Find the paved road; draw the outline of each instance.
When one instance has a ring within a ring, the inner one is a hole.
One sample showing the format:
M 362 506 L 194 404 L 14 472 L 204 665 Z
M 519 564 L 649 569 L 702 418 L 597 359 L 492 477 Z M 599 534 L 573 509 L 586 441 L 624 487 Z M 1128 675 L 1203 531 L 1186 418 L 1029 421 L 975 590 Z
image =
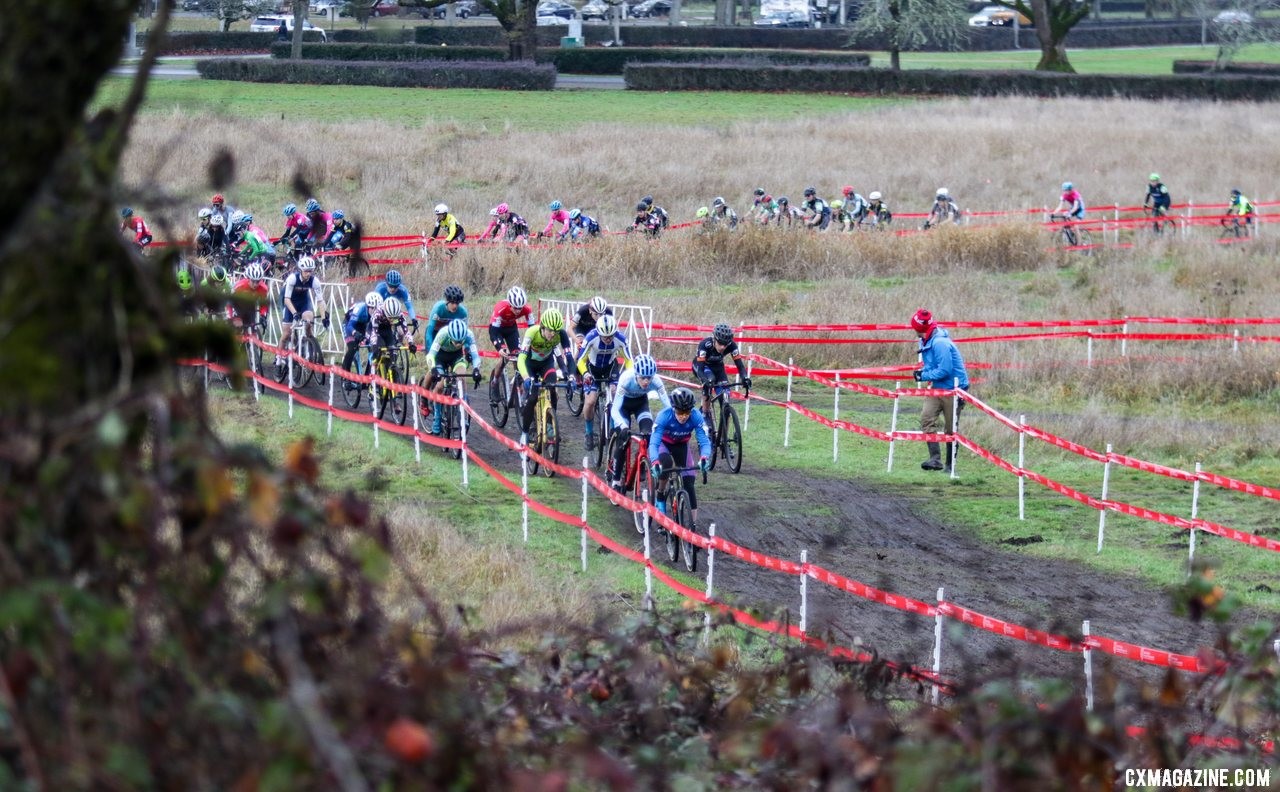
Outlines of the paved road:
M 604 89 L 625 89 L 622 76 L 608 75 L 562 75 L 557 76 L 556 90 Z M 194 67 L 185 65 L 166 65 L 162 60 L 152 71 L 152 77 L 159 79 L 195 79 L 200 76 Z M 111 70 L 111 74 L 117 76 L 133 76 L 136 67 L 132 64 L 126 64 Z

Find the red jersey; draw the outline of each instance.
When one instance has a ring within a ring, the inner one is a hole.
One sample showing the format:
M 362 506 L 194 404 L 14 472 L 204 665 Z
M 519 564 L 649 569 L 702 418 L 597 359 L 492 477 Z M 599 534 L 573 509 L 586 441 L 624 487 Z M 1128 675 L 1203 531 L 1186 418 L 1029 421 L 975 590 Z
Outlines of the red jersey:
M 135 234 L 135 241 L 140 243 L 143 237 L 151 236 L 150 232 L 141 216 L 135 215 L 125 218 L 121 226 L 121 230 L 132 230 Z
M 258 297 L 258 309 L 259 315 L 265 317 L 268 312 L 269 288 L 265 280 L 255 284 L 247 278 L 242 278 L 234 284 L 232 289 L 233 295 L 248 293 L 256 293 Z M 228 318 L 234 317 L 236 310 L 234 302 L 229 302 L 226 309 Z
M 527 327 L 531 322 L 532 310 L 527 304 L 517 311 L 511 307 L 508 301 L 504 299 L 498 302 L 495 306 L 489 323 L 492 328 L 508 328 L 515 327 L 522 318 Z

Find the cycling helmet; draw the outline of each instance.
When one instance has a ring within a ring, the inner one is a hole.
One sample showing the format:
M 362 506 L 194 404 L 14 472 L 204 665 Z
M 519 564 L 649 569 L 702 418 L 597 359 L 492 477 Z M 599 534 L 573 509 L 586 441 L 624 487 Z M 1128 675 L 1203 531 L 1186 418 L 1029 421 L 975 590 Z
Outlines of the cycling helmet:
M 1067 181 L 1062 183 L 1062 189 L 1064 192 L 1069 191 L 1073 189 L 1073 182 Z
M 913 330 L 917 332 L 926 333 L 935 325 L 931 312 L 926 309 L 920 308 L 913 316 L 910 323 Z
M 845 204 L 843 200 L 838 199 L 831 202 L 832 209 L 837 210 L 842 209 Z
M 198 219 L 204 219 L 211 218 L 213 213 L 212 210 L 207 207 L 198 210 Z
M 331 215 L 333 220 L 343 220 L 345 217 L 345 213 L 341 210 L 334 210 Z
M 1239 198 L 1242 194 L 1239 189 L 1232 189 L 1230 194 L 1233 199 Z
M 649 208 L 647 204 L 642 201 L 636 204 L 636 212 L 647 212 Z
M 383 297 L 376 291 L 369 291 L 364 298 L 364 304 L 371 310 L 377 310 L 383 304 Z
M 438 215 L 448 214 L 449 210 L 448 206 L 442 203 L 435 205 L 433 212 Z
M 606 313 L 598 320 L 596 329 L 601 337 L 611 337 L 617 332 L 617 321 L 615 317 Z
M 811 197 L 816 196 L 816 188 L 811 186 L 805 188 L 803 193 L 805 197 Z
M 253 215 L 246 213 L 242 215 L 240 225 L 245 226 L 252 224 L 253 220 Z
M 454 319 L 447 326 L 447 332 L 448 336 L 452 341 L 461 343 L 466 340 L 469 333 L 467 322 L 463 319 Z
M 288 203 L 282 207 L 282 215 L 287 218 L 292 217 L 297 211 L 297 206 L 293 203 Z
M 443 295 L 445 302 L 459 303 L 463 302 L 464 298 L 463 290 L 459 286 L 451 285 L 444 289 Z
M 578 219 L 581 215 L 581 208 L 572 208 L 569 213 L 569 217 L 572 221 Z
M 704 206 L 699 208 L 696 212 L 696 218 L 700 219 L 705 218 L 709 215 L 709 211 L 708 207 Z
M 489 211 L 489 216 L 494 217 L 498 217 L 499 213 L 497 208 L 494 208 Z
M 565 323 L 564 317 L 560 310 L 555 308 L 549 308 L 541 314 L 539 322 L 541 326 L 554 332 L 558 332 L 564 329 Z
M 652 377 L 656 375 L 657 367 L 654 358 L 647 354 L 642 354 L 637 356 L 634 362 L 635 373 L 638 378 L 648 377 Z
M 784 196 L 777 198 L 777 202 L 781 205 L 789 205 L 789 200 L 787 197 Z
M 727 344 L 732 342 L 734 338 L 732 328 L 726 323 L 717 323 L 713 330 L 713 337 L 716 342 L 723 344 Z
M 309 198 L 305 205 L 305 210 L 308 214 L 321 211 L 321 205 L 319 201 L 313 198 Z
M 211 282 L 218 283 L 222 283 L 226 281 L 227 277 L 226 269 L 221 265 L 215 265 L 210 269 L 209 279 Z
M 304 256 L 299 259 L 297 266 L 299 271 L 304 272 L 310 272 L 315 270 L 316 266 L 315 260 L 310 256 Z
M 754 195 L 757 197 L 761 197 L 765 196 L 765 190 L 761 187 L 757 187 L 754 191 Z
M 642 198 L 641 203 L 645 204 L 647 208 L 653 206 L 654 200 L 651 195 L 647 195 Z
M 558 211 L 562 209 L 562 202 L 558 200 L 553 200 L 549 205 L 549 209 L 552 211 Z
M 122 218 L 127 218 L 133 215 L 134 213 L 133 209 L 129 207 L 125 207 L 120 210 L 120 214 Z
M 512 286 L 507 293 L 507 302 L 513 310 L 519 310 L 525 307 L 527 303 L 527 294 L 520 286 Z
M 608 304 L 606 299 L 602 296 L 597 295 L 590 300 L 589 305 L 590 310 L 598 314 L 604 314 L 608 309 Z
M 945 198 L 949 197 L 949 192 L 948 188 L 944 187 L 939 187 L 936 193 L 936 198 Z
M 1149 176 L 1149 181 L 1157 182 L 1160 181 L 1160 174 L 1152 172 Z
M 687 387 L 678 387 L 672 391 L 670 398 L 672 409 L 677 412 L 684 413 L 688 413 L 693 410 L 695 402 L 694 394 Z
M 381 311 L 384 316 L 391 317 L 400 317 L 404 312 L 404 303 L 397 298 L 392 297 L 384 300 L 381 305 Z
M 495 211 L 499 214 L 505 214 L 509 212 L 509 208 L 508 204 L 504 202 L 505 203 L 501 203 L 495 207 Z
M 852 197 L 855 192 L 852 186 L 847 185 L 842 188 L 842 194 L 847 197 Z
M 385 281 L 388 286 L 392 288 L 398 288 L 402 282 L 402 274 L 397 270 L 388 270 L 385 276 Z
M 225 225 L 225 222 L 223 216 L 219 214 L 216 214 L 211 217 L 210 221 L 210 225 L 213 226 L 221 227 Z
M 176 277 L 177 283 L 181 290 L 185 291 L 191 289 L 193 285 L 193 280 L 189 271 L 185 269 L 182 269 L 177 272 Z
M 868 197 L 869 200 L 873 201 L 882 200 L 882 194 L 878 191 L 872 191 Z
M 252 282 L 257 282 L 263 280 L 265 276 L 264 269 L 261 264 L 255 262 L 250 264 L 245 270 L 245 277 Z
M 211 199 L 211 204 L 216 205 L 221 205 L 225 203 L 223 195 L 219 193 L 220 194 L 214 194 Z
M 716 196 L 712 202 L 712 206 L 716 207 L 725 206 L 726 204 L 724 197 Z

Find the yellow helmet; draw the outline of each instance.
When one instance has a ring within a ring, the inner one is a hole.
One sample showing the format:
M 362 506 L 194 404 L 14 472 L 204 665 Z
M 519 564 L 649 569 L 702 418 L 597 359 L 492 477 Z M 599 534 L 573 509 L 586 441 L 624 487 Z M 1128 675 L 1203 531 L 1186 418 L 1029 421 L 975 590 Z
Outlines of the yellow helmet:
M 549 308 L 542 313 L 539 322 L 541 326 L 550 330 L 557 332 L 563 329 L 565 325 L 564 317 L 560 310 L 555 308 Z

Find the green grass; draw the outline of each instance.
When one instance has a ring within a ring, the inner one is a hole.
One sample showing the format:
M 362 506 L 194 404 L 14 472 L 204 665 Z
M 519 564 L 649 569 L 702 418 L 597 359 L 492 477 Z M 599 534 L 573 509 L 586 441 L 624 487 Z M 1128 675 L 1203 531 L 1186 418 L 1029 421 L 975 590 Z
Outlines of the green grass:
M 856 98 L 829 95 L 708 92 L 661 93 L 606 90 L 539 92 L 382 88 L 362 86 L 329 86 L 317 93 L 315 86 L 262 84 L 197 80 L 155 80 L 149 85 L 144 112 L 301 119 L 321 121 L 376 120 L 404 127 L 418 127 L 425 123 L 453 123 L 473 134 L 501 134 L 511 129 L 567 131 L 592 123 L 633 123 L 642 118 L 647 129 L 664 126 L 725 126 L 733 123 L 831 116 L 907 101 L 900 99 Z M 130 84 L 127 78 L 105 78 L 91 109 L 122 103 Z M 334 107 L 343 108 L 341 117 L 334 116 Z
M 1077 72 L 1095 74 L 1172 74 L 1173 60 L 1214 60 L 1218 48 L 1212 46 L 1188 46 L 1082 49 L 1072 48 L 1068 37 L 1068 56 Z M 1024 33 L 1024 49 L 1015 51 L 981 52 L 954 52 L 902 53 L 901 62 L 904 69 L 1033 69 L 1038 61 L 1040 53 L 1032 33 Z M 1280 46 L 1252 45 L 1242 50 L 1235 60 L 1242 62 L 1280 63 Z M 888 52 L 872 52 L 872 67 L 887 67 L 890 62 Z

